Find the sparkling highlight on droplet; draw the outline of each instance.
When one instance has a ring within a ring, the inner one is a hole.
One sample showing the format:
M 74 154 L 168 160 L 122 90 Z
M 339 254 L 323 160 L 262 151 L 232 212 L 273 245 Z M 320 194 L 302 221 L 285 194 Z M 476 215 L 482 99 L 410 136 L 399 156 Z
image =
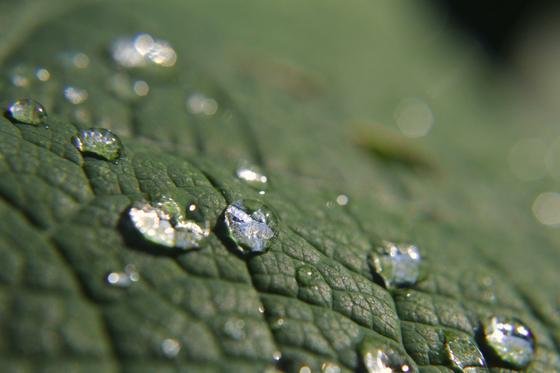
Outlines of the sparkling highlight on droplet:
M 488 347 L 499 359 L 515 368 L 522 368 L 528 365 L 533 359 L 535 352 L 534 348 L 535 344 L 534 337 L 529 328 L 521 321 L 513 317 L 499 316 L 495 316 L 483 321 L 483 330 L 484 340 Z
M 92 128 L 92 129 L 81 130 L 73 139 L 73 143 L 80 152 L 97 156 L 105 159 L 111 161 L 118 159 L 120 157 L 122 149 L 122 144 L 119 138 L 109 130 L 105 129 Z
M 47 118 L 47 114 L 45 108 L 39 103 L 31 99 L 19 99 L 12 103 L 9 107 L 7 113 L 10 118 L 18 122 L 33 125 L 42 125 L 46 123 Z
M 419 276 L 420 272 L 421 256 L 418 248 L 413 245 L 405 245 L 388 242 L 384 242 L 382 246 L 375 249 L 373 253 L 369 255 L 369 260 L 370 264 L 375 271 L 383 280 L 387 288 L 409 286 L 415 284 Z

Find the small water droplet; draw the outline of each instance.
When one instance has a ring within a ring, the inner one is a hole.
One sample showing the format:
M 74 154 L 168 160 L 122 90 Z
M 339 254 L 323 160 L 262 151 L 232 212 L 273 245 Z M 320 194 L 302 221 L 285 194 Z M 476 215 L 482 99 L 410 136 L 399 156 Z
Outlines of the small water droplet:
M 272 355 L 273 360 L 278 361 L 282 358 L 282 354 L 281 351 L 277 350 L 278 351 L 274 351 Z
M 212 98 L 210 98 L 200 93 L 194 93 L 188 97 L 187 102 L 187 107 L 191 113 L 196 114 L 200 114 L 208 116 L 214 115 L 218 109 L 218 103 Z
M 72 51 L 70 52 L 65 52 L 61 53 L 59 58 L 64 66 L 79 69 L 84 69 L 90 66 L 90 59 L 88 55 L 82 52 L 76 51 Z
M 266 189 L 267 185 L 268 179 L 257 166 L 245 164 L 236 169 L 236 176 L 242 180 L 255 189 L 262 191 Z
M 31 99 L 19 99 L 14 102 L 9 106 L 7 115 L 8 114 L 10 118 L 18 122 L 27 124 L 36 125 L 41 125 L 45 124 L 47 119 L 47 115 L 46 111 L 43 106 L 39 103 Z
M 121 156 L 122 146 L 120 139 L 110 131 L 106 129 L 101 129 L 93 128 L 91 129 L 81 130 L 73 139 L 73 143 L 80 152 L 95 155 L 111 161 L 118 159 Z
M 263 204 L 257 201 L 251 200 L 240 200 L 229 205 L 224 212 L 224 218 L 229 237 L 234 242 L 241 253 L 261 253 L 267 250 L 271 240 L 275 235 L 275 231 L 277 220 L 273 212 Z
M 336 203 L 340 206 L 346 206 L 349 202 L 349 198 L 348 196 L 344 194 L 339 194 L 336 199 Z
M 322 277 L 318 270 L 314 267 L 309 265 L 303 265 L 297 269 L 296 274 L 296 278 L 299 283 L 304 286 L 311 286 L 321 281 Z
M 39 81 L 44 82 L 48 82 L 46 81 L 50 80 L 51 76 L 50 72 L 47 69 L 43 68 L 37 68 L 35 72 L 36 77 Z
M 432 111 L 428 105 L 423 101 L 417 98 L 404 99 L 401 103 L 400 103 L 395 111 L 395 119 L 398 127 L 405 136 L 415 138 L 425 136 L 430 130 L 433 125 L 434 119 Z
M 278 317 L 271 321 L 271 327 L 274 329 L 278 329 L 284 326 L 285 323 L 285 319 L 282 317 Z
M 68 86 L 64 88 L 64 96 L 67 101 L 75 105 L 81 104 L 82 103 L 86 101 L 88 97 L 88 93 L 86 90 L 76 87 L 72 86 Z
M 264 306 L 259 306 L 258 308 L 258 312 L 262 314 L 264 314 L 265 310 Z
M 383 344 L 372 339 L 366 338 L 360 347 L 360 352 L 365 369 L 369 373 L 405 373 L 412 372 L 412 368 L 405 357 L 395 349 L 389 346 Z
M 488 347 L 499 359 L 515 368 L 522 368 L 528 365 L 534 357 L 534 338 L 532 333 L 528 327 L 521 321 L 513 317 L 499 316 L 494 316 L 484 321 L 483 326 L 484 340 Z
M 126 288 L 134 283 L 139 281 L 140 276 L 134 265 L 129 264 L 125 268 L 124 272 L 112 272 L 106 275 L 106 281 L 109 285 L 122 288 Z
M 224 333 L 231 338 L 236 340 L 240 340 L 245 338 L 246 334 L 245 329 L 245 321 L 241 319 L 235 318 L 227 320 L 224 326 Z
M 179 353 L 182 347 L 180 342 L 175 339 L 169 338 L 166 339 L 161 342 L 161 349 L 164 355 L 168 358 L 172 358 L 176 357 Z
M 132 222 L 136 229 L 149 241 L 163 246 L 181 249 L 186 249 L 199 248 L 203 241 L 210 234 L 209 223 L 199 214 L 195 215 L 191 214 L 186 218 L 177 203 L 171 197 L 163 196 L 152 203 L 145 201 L 136 202 L 129 211 L 129 215 Z
M 310 373 L 312 372 L 310 367 L 308 365 L 304 365 L 302 366 L 298 369 L 298 373 Z
M 409 286 L 415 284 L 419 276 L 421 259 L 419 251 L 417 247 L 413 245 L 405 245 L 388 242 L 384 242 L 382 246 L 377 248 L 369 257 L 370 264 L 377 273 L 383 280 L 387 288 L 405 286 Z
M 10 80 L 13 86 L 23 88 L 28 87 L 31 85 L 33 78 L 33 69 L 26 65 L 18 65 L 11 69 L 10 74 Z
M 137 80 L 132 85 L 134 93 L 139 96 L 147 96 L 149 92 L 150 88 L 147 82 L 143 80 Z
M 532 206 L 532 210 L 535 217 L 541 224 L 553 227 L 557 227 L 560 226 L 560 193 L 554 192 L 543 192 L 537 196 Z
M 123 68 L 134 68 L 143 67 L 149 65 L 154 65 L 164 67 L 171 67 L 175 65 L 177 58 L 176 52 L 167 41 L 156 39 L 146 33 L 140 33 L 133 37 L 124 37 L 116 39 L 111 46 L 111 54 L 114 61 Z
M 321 372 L 324 373 L 339 373 L 341 372 L 341 368 L 338 364 L 331 362 L 326 362 L 322 364 L 321 368 Z
M 485 371 L 486 364 L 482 353 L 472 338 L 472 337 L 466 335 L 452 334 L 446 335 L 445 347 L 449 360 L 454 368 L 460 369 L 462 371 L 468 368 L 481 368 L 481 371 Z

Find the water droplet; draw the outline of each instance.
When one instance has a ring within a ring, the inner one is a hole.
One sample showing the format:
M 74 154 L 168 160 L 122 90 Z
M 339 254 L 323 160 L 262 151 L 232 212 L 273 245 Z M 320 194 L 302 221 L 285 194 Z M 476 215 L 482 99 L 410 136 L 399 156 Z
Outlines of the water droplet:
M 139 96 L 147 96 L 150 90 L 149 86 L 147 82 L 143 80 L 138 80 L 133 83 L 132 87 L 135 94 Z
M 106 282 L 110 285 L 122 288 L 126 288 L 139 280 L 140 276 L 134 265 L 127 265 L 124 272 L 113 272 L 109 273 L 106 277 Z
M 224 333 L 231 338 L 236 340 L 240 340 L 245 338 L 246 334 L 245 329 L 245 321 L 237 318 L 233 318 L 226 321 L 224 328 Z
M 175 65 L 177 58 L 176 52 L 167 41 L 155 39 L 150 35 L 146 33 L 141 33 L 133 37 L 126 37 L 120 38 L 114 41 L 111 47 L 111 54 L 114 61 L 123 68 L 134 68 L 143 67 L 149 65 L 154 65 L 164 67 L 171 67 Z
M 35 72 L 36 77 L 39 81 L 44 82 L 48 82 L 46 81 L 50 80 L 51 75 L 49 71 L 47 69 L 43 68 L 37 68 Z
M 34 125 L 41 125 L 45 124 L 47 119 L 47 115 L 46 111 L 43 106 L 39 103 L 33 100 L 29 99 L 19 99 L 14 102 L 9 106 L 8 110 L 8 114 L 10 118 L 18 122 Z
M 278 361 L 282 358 L 282 354 L 281 351 L 277 350 L 278 351 L 274 351 L 272 355 L 273 360 Z
M 83 153 L 95 155 L 111 161 L 119 158 L 122 150 L 122 145 L 120 139 L 110 131 L 106 129 L 101 129 L 93 128 L 91 129 L 82 130 L 73 138 L 73 142 L 77 149 Z
M 303 265 L 297 269 L 296 274 L 296 278 L 299 283 L 304 286 L 311 286 L 321 281 L 322 277 L 318 270 L 312 266 L 308 265 Z
M 134 226 L 147 240 L 156 244 L 168 247 L 183 249 L 199 248 L 205 238 L 210 234 L 208 221 L 203 221 L 202 216 L 189 213 L 188 218 L 183 215 L 181 209 L 175 201 L 169 197 L 164 196 L 152 203 L 145 201 L 136 202 L 129 211 L 129 215 Z
M 258 308 L 258 312 L 262 314 L 264 314 L 265 310 L 264 306 L 259 306 Z
M 90 59 L 88 55 L 82 52 L 65 52 L 60 55 L 60 59 L 65 66 L 78 69 L 84 69 L 88 67 L 90 63 Z
M 266 251 L 272 238 L 275 236 L 275 228 L 277 220 L 273 212 L 260 202 L 252 200 L 241 200 L 233 203 L 228 206 L 224 213 L 225 224 L 230 238 L 237 246 L 241 253 L 260 253 Z
M 335 363 L 331 362 L 326 362 L 322 364 L 321 368 L 321 372 L 324 373 L 340 373 L 341 371 L 341 369 L 339 365 Z
M 541 224 L 555 227 L 560 225 L 560 193 L 554 192 L 545 192 L 538 195 L 534 202 L 532 206 L 532 210 L 534 215 Z
M 278 329 L 284 326 L 285 322 L 285 319 L 282 317 L 278 317 L 271 321 L 271 327 L 274 329 Z
M 406 245 L 396 244 L 389 242 L 384 242 L 382 246 L 377 248 L 369 257 L 370 263 L 379 276 L 382 278 L 387 288 L 414 285 L 419 277 L 421 259 L 419 251 L 417 247 L 413 245 Z
M 425 136 L 430 130 L 434 122 L 433 114 L 429 106 L 423 101 L 417 98 L 410 98 L 402 101 L 397 107 L 395 111 L 395 119 L 398 127 L 405 136 L 415 138 Z
M 10 80 L 13 86 L 23 88 L 28 87 L 31 85 L 33 78 L 33 69 L 26 65 L 19 65 L 10 70 Z
M 310 373 L 312 372 L 310 367 L 308 365 L 304 365 L 302 366 L 298 369 L 298 373 Z
M 340 206 L 346 206 L 349 202 L 349 198 L 348 196 L 344 194 L 339 194 L 336 199 L 336 203 Z
M 71 86 L 67 86 L 64 90 L 64 96 L 67 101 L 75 105 L 81 104 L 82 103 L 86 101 L 88 97 L 88 92 L 85 90 L 77 87 Z
M 484 340 L 488 347 L 499 359 L 515 368 L 522 368 L 528 365 L 534 357 L 534 338 L 532 333 L 528 327 L 521 321 L 513 317 L 495 316 L 484 321 L 483 326 Z
M 187 102 L 187 107 L 191 113 L 196 114 L 200 114 L 208 116 L 214 115 L 218 109 L 218 104 L 215 100 L 204 95 L 200 93 L 194 93 L 188 97 Z
M 395 349 L 393 347 L 385 345 L 372 339 L 366 338 L 360 347 L 360 352 L 365 369 L 369 373 L 403 373 L 411 372 L 412 368 L 405 357 Z
M 239 167 L 236 171 L 236 176 L 242 180 L 255 189 L 260 190 L 265 190 L 267 187 L 268 178 L 263 174 L 257 166 L 245 164 Z
M 446 336 L 445 349 L 452 366 L 463 371 L 468 368 L 485 368 L 486 364 L 482 354 L 472 337 L 465 335 L 451 334 Z M 480 371 L 487 371 L 485 369 Z
M 179 353 L 181 349 L 182 346 L 181 346 L 180 342 L 175 339 L 169 338 L 166 339 L 161 342 L 161 349 L 164 355 L 168 358 L 172 358 L 176 357 Z

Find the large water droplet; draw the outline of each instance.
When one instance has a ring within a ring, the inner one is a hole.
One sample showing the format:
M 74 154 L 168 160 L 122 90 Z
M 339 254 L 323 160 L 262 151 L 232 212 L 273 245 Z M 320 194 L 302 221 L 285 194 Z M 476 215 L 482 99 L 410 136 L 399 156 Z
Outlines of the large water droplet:
M 257 166 L 245 164 L 236 169 L 236 176 L 245 182 L 250 186 L 260 191 L 266 191 L 268 179 Z
M 199 248 L 205 238 L 210 234 L 208 221 L 203 221 L 202 216 L 194 213 L 197 209 L 195 204 L 190 204 L 196 208 L 187 209 L 189 216 L 185 217 L 180 207 L 174 200 L 167 196 L 163 196 L 154 202 L 140 201 L 135 203 L 129 211 L 129 215 L 132 222 L 135 227 L 147 240 L 156 244 L 172 248 L 184 249 Z
M 31 99 L 19 99 L 14 102 L 9 106 L 7 114 L 12 119 L 18 122 L 27 124 L 36 125 L 42 125 L 46 123 L 47 118 L 47 114 L 45 108 L 39 103 Z
M 415 285 L 419 275 L 421 259 L 419 251 L 417 247 L 413 245 L 405 245 L 388 242 L 384 242 L 382 246 L 377 248 L 369 257 L 370 264 L 383 280 L 387 288 Z
M 275 230 L 277 220 L 273 212 L 260 202 L 252 200 L 240 200 L 229 205 L 224 212 L 225 223 L 229 237 L 237 246 L 241 253 L 260 253 L 266 251 L 270 242 L 275 235 Z
M 127 288 L 140 279 L 140 276 L 135 266 L 131 265 L 126 265 L 124 272 L 112 272 L 106 275 L 106 280 L 107 284 L 117 287 L 123 288 Z
M 119 138 L 109 130 L 93 128 L 91 129 L 82 130 L 73 138 L 73 142 L 77 149 L 83 153 L 92 154 L 111 161 L 119 158 L 122 150 L 122 144 Z
M 530 329 L 521 321 L 513 317 L 499 316 L 494 316 L 484 321 L 483 326 L 484 340 L 488 347 L 501 361 L 510 365 L 515 368 L 522 368 L 528 365 L 534 357 L 534 338 Z
M 405 373 L 412 372 L 412 368 L 405 357 L 395 349 L 389 346 L 368 338 L 360 345 L 360 352 L 363 365 L 368 373 Z
M 161 342 L 161 349 L 163 354 L 168 358 L 175 358 L 179 353 L 182 347 L 180 342 L 178 340 L 170 338 L 167 338 Z
M 472 369 L 479 368 L 479 372 L 487 371 L 486 368 L 486 364 L 482 354 L 472 337 L 465 335 L 451 334 L 446 336 L 445 349 L 452 366 L 463 371 L 470 368 Z
M 210 116 L 215 114 L 218 109 L 218 103 L 212 98 L 206 96 L 200 93 L 194 93 L 187 98 L 186 104 L 189 111 L 193 114 Z
M 146 33 L 141 33 L 133 37 L 126 37 L 120 38 L 114 41 L 111 48 L 111 54 L 115 62 L 122 67 L 127 68 L 134 68 L 143 67 L 149 65 L 154 65 L 164 67 L 171 67 L 175 65 L 177 58 L 176 52 L 167 41 L 155 39 L 150 35 Z

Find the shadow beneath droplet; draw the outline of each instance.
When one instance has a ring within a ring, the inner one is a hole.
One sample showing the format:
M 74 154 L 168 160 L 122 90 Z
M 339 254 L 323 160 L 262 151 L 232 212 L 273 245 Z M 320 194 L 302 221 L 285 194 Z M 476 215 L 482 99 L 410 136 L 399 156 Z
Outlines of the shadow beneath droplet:
M 517 370 L 518 368 L 502 361 L 496 353 L 485 343 L 484 330 L 482 323 L 480 323 L 475 329 L 475 341 L 483 355 L 488 368 L 503 368 Z
M 238 257 L 242 259 L 246 259 L 255 255 L 248 252 L 246 253 L 242 252 L 237 245 L 230 236 L 228 229 L 225 222 L 225 209 L 219 216 L 216 224 L 213 229 L 215 234 L 226 248 L 231 252 Z

